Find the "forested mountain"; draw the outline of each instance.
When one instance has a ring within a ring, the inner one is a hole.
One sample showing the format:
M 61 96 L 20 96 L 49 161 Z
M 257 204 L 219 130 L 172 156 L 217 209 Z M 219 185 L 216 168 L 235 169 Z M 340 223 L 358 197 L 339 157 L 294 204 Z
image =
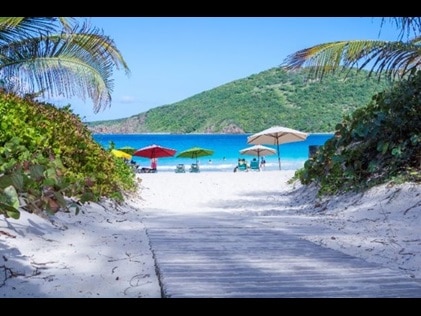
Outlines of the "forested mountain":
M 367 104 L 376 93 L 390 87 L 390 83 L 386 79 L 368 78 L 367 73 L 348 69 L 334 75 L 328 75 L 321 80 L 308 80 L 307 71 L 286 72 L 282 69 L 277 67 L 255 74 L 243 79 L 237 80 L 198 94 L 177 103 L 161 106 L 151 109 L 146 112 L 123 119 L 91 122 L 86 123 L 89 129 L 94 133 L 253 133 L 275 125 L 279 125 L 307 132 L 331 132 L 335 130 L 335 125 L 341 121 L 343 116 L 351 113 L 356 109 Z

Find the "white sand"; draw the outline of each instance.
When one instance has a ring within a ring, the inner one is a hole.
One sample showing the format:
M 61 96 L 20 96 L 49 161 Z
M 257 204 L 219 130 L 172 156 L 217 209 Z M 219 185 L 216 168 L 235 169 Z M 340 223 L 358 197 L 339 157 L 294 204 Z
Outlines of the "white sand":
M 0 218 L 0 297 L 99 297 L 160 298 L 160 287 L 142 218 L 152 212 L 163 214 L 167 213 L 198 214 L 209 211 L 228 212 L 238 212 L 245 216 L 265 216 L 289 225 L 305 231 L 303 238 L 324 246 L 395 269 L 409 278 L 421 279 L 421 186 L 409 183 L 402 185 L 384 185 L 374 188 L 363 194 L 348 194 L 338 197 L 317 199 L 315 187 L 302 186 L 298 183 L 286 184 L 295 171 L 265 171 L 261 172 L 210 172 L 177 174 L 170 172 L 159 172 L 155 174 L 140 174 L 142 185 L 136 197 L 130 197 L 122 207 L 106 201 L 86 206 L 82 215 L 59 213 L 48 219 L 24 212 L 19 220 Z

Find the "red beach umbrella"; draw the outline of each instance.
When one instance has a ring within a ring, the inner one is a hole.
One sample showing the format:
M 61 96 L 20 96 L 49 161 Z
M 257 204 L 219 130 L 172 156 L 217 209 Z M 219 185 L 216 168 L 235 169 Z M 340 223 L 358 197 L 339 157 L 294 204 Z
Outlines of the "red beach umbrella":
M 153 159 L 154 158 L 171 157 L 175 155 L 176 151 L 176 150 L 170 148 L 166 148 L 155 144 L 149 146 L 138 149 L 133 153 L 133 156 L 137 156 L 147 158 Z

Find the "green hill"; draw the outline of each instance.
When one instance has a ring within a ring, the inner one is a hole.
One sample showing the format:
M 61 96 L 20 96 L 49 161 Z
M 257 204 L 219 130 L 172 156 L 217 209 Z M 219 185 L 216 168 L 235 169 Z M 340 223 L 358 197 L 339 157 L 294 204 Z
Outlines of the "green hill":
M 356 109 L 367 104 L 373 95 L 390 86 L 389 82 L 367 77 L 367 73 L 347 70 L 337 74 L 324 77 L 322 81 L 318 80 L 308 80 L 306 70 L 289 73 L 280 68 L 273 68 L 198 94 L 179 102 L 154 108 L 142 113 L 124 119 L 90 122 L 86 123 L 89 129 L 94 133 L 223 133 L 253 133 L 275 125 L 279 125 L 307 132 L 332 132 L 345 114 L 350 114 Z

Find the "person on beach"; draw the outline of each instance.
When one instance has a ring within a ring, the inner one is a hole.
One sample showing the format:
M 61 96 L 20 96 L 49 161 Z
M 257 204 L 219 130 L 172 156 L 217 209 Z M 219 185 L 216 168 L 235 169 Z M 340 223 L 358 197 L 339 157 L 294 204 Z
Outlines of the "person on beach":
M 157 158 L 152 158 L 151 161 L 151 169 L 156 170 L 157 168 Z
M 265 157 L 262 156 L 261 159 L 260 168 L 262 171 L 265 167 L 265 162 L 266 164 Z

